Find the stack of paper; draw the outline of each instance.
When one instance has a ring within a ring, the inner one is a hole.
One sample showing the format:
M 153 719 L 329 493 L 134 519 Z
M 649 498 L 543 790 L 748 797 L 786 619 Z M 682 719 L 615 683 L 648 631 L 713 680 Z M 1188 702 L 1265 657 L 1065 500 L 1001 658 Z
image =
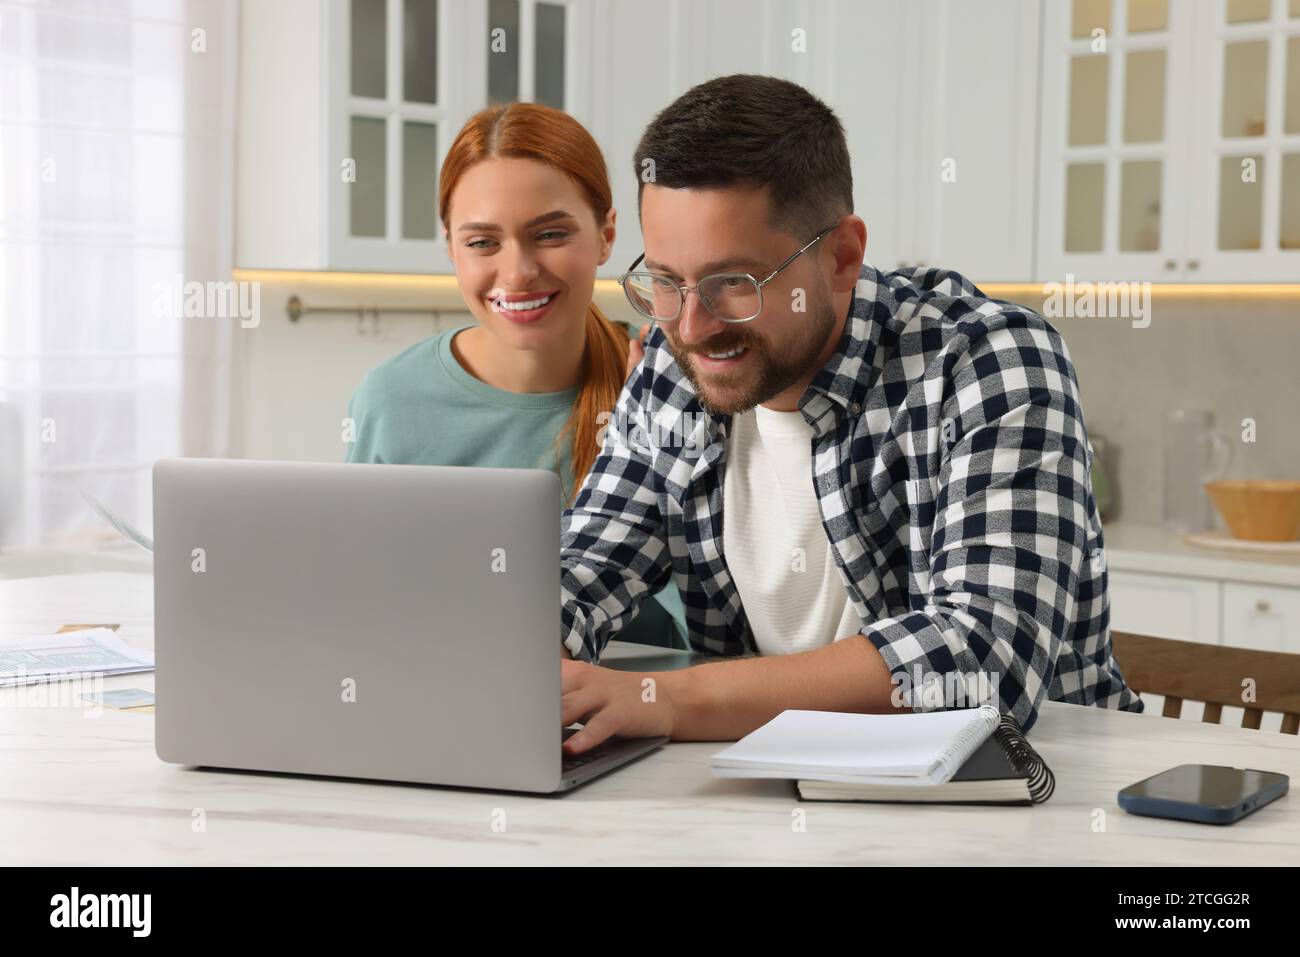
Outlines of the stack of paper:
M 155 667 L 152 651 L 128 645 L 109 628 L 95 628 L 50 635 L 0 640 L 0 687 L 30 684 L 89 674 L 98 674 L 106 676 L 152 671 Z
M 887 715 L 788 710 L 712 758 L 711 769 L 718 777 L 799 779 L 862 784 L 905 785 L 943 785 L 997 728 L 1000 714 L 996 708 L 983 706 L 971 709 Z

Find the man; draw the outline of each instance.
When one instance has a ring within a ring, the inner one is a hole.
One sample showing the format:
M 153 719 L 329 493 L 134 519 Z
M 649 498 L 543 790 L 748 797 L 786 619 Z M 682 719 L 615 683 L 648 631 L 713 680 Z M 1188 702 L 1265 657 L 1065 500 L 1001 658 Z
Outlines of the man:
M 937 269 L 882 273 L 863 263 L 868 230 L 853 211 L 850 161 L 842 128 L 829 107 L 797 85 L 776 78 L 740 75 L 715 79 L 687 92 L 651 121 L 635 154 L 645 254 L 621 281 L 631 303 L 657 322 L 605 432 L 601 454 L 566 519 L 562 543 L 562 617 L 563 667 L 563 722 L 586 722 L 565 747 L 579 753 L 611 736 L 671 735 L 678 740 L 732 740 L 788 709 L 887 713 L 977 704 L 962 692 L 976 687 L 1029 730 L 1043 699 L 1142 711 L 1111 655 L 1102 535 L 1089 477 L 1090 457 L 1073 368 L 1059 334 L 1034 311 L 989 299 L 957 272 Z M 671 577 L 683 595 L 693 648 L 732 659 L 648 677 L 595 666 L 604 643 Z

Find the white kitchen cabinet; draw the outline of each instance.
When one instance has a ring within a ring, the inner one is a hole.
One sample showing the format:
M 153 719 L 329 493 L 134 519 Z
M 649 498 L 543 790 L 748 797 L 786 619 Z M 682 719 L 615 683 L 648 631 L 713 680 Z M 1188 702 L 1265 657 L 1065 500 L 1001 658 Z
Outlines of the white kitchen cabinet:
M 1300 653 L 1300 588 L 1167 574 L 1110 569 L 1111 629 L 1171 638 L 1261 650 Z
M 325 156 L 325 251 L 330 268 L 400 272 L 451 271 L 444 246 L 438 242 L 437 173 L 449 144 L 475 104 L 485 102 L 487 80 L 483 45 L 456 43 L 463 30 L 486 36 L 484 25 L 473 23 L 473 5 L 407 0 L 336 0 L 326 3 L 325 50 L 332 66 L 324 92 Z
M 1174 281 L 1185 277 L 1191 251 L 1187 242 L 1190 131 L 1197 107 L 1192 97 L 1197 4 L 1132 0 L 1071 0 L 1044 5 L 1042 52 L 1043 90 L 1039 200 L 1039 278 L 1064 278 L 1068 273 L 1089 279 Z
M 1181 281 L 1241 280 L 1292 281 L 1300 272 L 1300 6 L 1293 0 L 1212 0 L 1178 4 L 1167 0 L 1072 0 L 1044 5 L 1042 51 L 1041 161 L 1038 200 L 1039 242 L 1037 268 L 1039 278 Z
M 320 0 L 281 0 L 275 3 L 243 4 L 240 13 L 240 71 L 238 97 L 235 266 L 248 268 L 317 269 L 329 268 L 325 242 L 324 83 L 329 69 L 323 41 L 325 26 Z
M 250 268 L 450 273 L 437 210 L 437 175 L 448 148 L 465 121 L 494 98 L 544 101 L 583 117 L 591 110 L 590 0 L 278 0 L 242 6 L 236 265 Z
M 641 250 L 636 213 L 637 181 L 631 160 L 642 131 L 655 114 L 692 85 L 717 76 L 744 72 L 781 76 L 804 86 L 831 105 L 844 125 L 853 164 L 855 209 L 868 225 L 868 261 L 886 271 L 905 263 L 948 266 L 979 281 L 1028 279 L 1032 277 L 1038 6 L 1033 0 L 989 0 L 976 5 L 950 0 L 899 3 L 894 0 L 800 0 L 755 2 L 751 0 L 667 1 L 650 9 L 636 0 L 611 0 L 593 8 L 594 49 L 609 52 L 595 63 L 591 125 L 609 160 L 621 230 L 613 258 L 600 275 L 616 277 Z
M 853 169 L 855 212 L 864 219 L 868 233 L 866 259 L 876 268 L 889 272 L 913 256 L 909 226 L 917 211 L 914 159 L 921 130 L 915 102 L 916 85 L 924 71 L 908 53 L 914 11 L 908 6 L 881 0 L 857 3 L 834 0 L 820 8 L 822 19 L 810 36 L 810 55 L 818 60 L 805 85 L 835 110 L 844 127 Z
M 593 7 L 594 47 L 609 52 L 595 62 L 591 127 L 606 155 L 619 217 L 619 234 L 612 257 L 598 275 L 617 278 L 642 251 L 637 209 L 638 176 L 632 162 L 639 139 L 654 116 L 691 87 L 712 78 L 737 73 L 771 74 L 799 83 L 829 103 L 844 124 L 853 166 L 856 211 L 869 227 L 867 259 L 884 270 L 895 268 L 902 257 L 899 230 L 913 190 L 904 184 L 919 125 L 906 124 L 908 91 L 914 86 L 915 66 L 904 57 L 905 7 L 890 0 L 757 2 L 750 0 L 665 0 L 651 8 L 636 0 L 610 0 Z
M 1111 611 L 1110 627 L 1114 630 L 1220 645 L 1221 583 L 1213 580 L 1179 576 L 1147 574 L 1129 571 L 1117 571 L 1112 568 L 1108 574 Z
M 1038 62 L 1041 5 L 1035 0 L 924 0 L 909 4 L 907 86 L 900 101 L 903 138 L 915 150 L 904 166 L 912 175 L 904 180 L 914 205 L 898 222 L 905 264 L 952 267 L 977 282 L 1033 280 L 1034 184 L 1037 164 Z
M 854 165 L 855 207 L 869 227 L 868 261 L 887 271 L 902 263 L 950 266 L 979 281 L 1028 279 L 1032 273 L 1035 83 L 1038 4 L 1031 0 L 990 0 L 975 7 L 957 0 L 823 0 L 669 0 L 649 7 L 637 0 L 281 0 L 245 5 L 243 18 L 236 262 L 240 267 L 449 273 L 436 215 L 437 172 L 457 129 L 489 100 L 534 99 L 562 107 L 590 128 L 605 152 L 620 220 L 615 251 L 599 275 L 617 277 L 641 251 L 632 154 L 652 116 L 697 82 L 738 71 L 782 76 L 804 85 L 829 103 L 844 122 Z M 494 29 L 503 30 L 507 49 L 490 52 Z
M 1191 160 L 1195 186 L 1188 235 L 1202 277 L 1220 280 L 1275 280 L 1293 282 L 1300 276 L 1300 2 L 1292 0 L 1217 0 L 1196 5 L 1202 22 L 1197 32 L 1196 75 L 1197 124 Z
M 597 274 L 604 279 L 620 277 L 642 251 L 637 201 L 639 179 L 633 164 L 636 147 L 648 122 L 682 92 L 708 76 L 702 60 L 705 43 L 698 3 L 693 0 L 666 0 L 652 8 L 635 0 L 610 0 L 592 5 L 590 25 L 593 48 L 603 52 L 592 61 L 591 106 L 589 116 L 580 116 L 600 144 L 607 164 L 617 215 L 617 236 L 611 256 Z
M 1262 650 L 1300 653 L 1300 589 L 1293 589 L 1228 582 L 1223 585 L 1222 616 L 1222 635 L 1224 644 Z

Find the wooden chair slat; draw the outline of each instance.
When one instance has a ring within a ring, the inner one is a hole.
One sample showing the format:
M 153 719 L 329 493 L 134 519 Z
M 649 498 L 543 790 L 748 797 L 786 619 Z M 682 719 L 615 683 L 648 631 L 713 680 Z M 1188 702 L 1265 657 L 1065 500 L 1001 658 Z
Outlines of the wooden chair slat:
M 1282 732 L 1300 735 L 1300 654 L 1221 646 L 1112 631 L 1113 652 L 1129 687 L 1140 692 L 1164 696 L 1163 716 L 1180 718 L 1184 701 L 1204 702 L 1203 722 L 1221 724 L 1223 707 L 1243 707 L 1242 727 L 1259 730 L 1264 711 L 1283 713 Z M 1243 690 L 1249 686 L 1255 696 L 1249 702 L 1243 701 Z

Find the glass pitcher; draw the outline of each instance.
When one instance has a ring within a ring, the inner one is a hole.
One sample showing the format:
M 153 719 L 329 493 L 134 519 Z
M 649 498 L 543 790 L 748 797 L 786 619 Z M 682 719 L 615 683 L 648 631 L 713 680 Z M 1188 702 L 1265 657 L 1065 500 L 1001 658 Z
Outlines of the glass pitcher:
M 1203 489 L 1206 482 L 1224 477 L 1234 450 L 1227 438 L 1215 428 L 1214 414 L 1208 410 L 1197 408 L 1180 408 L 1170 411 L 1166 418 L 1164 433 L 1164 523 L 1166 528 L 1179 533 L 1203 532 L 1212 526 L 1214 517 L 1212 504 Z

